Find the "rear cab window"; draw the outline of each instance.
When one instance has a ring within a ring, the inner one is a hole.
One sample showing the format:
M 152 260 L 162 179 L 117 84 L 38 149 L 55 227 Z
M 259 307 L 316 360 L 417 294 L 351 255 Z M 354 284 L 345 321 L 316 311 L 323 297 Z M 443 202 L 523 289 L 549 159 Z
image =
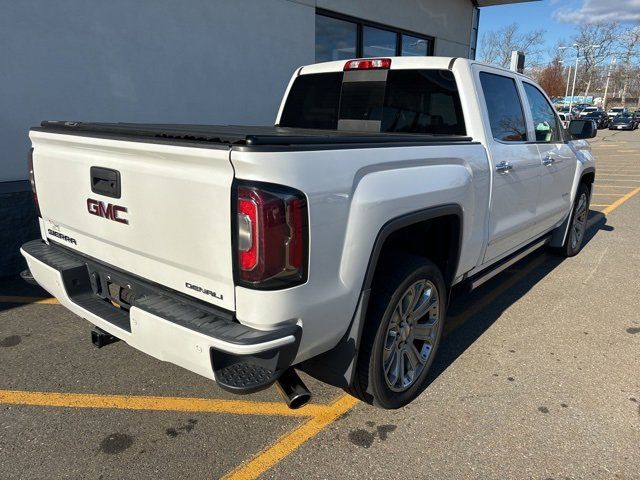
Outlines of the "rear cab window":
M 410 134 L 448 135 L 466 135 L 465 122 L 455 77 L 450 70 L 425 69 L 421 70 L 397 70 L 375 71 L 373 75 L 361 75 L 362 72 L 343 72 L 300 75 L 294 82 L 284 106 L 279 125 L 283 127 Z

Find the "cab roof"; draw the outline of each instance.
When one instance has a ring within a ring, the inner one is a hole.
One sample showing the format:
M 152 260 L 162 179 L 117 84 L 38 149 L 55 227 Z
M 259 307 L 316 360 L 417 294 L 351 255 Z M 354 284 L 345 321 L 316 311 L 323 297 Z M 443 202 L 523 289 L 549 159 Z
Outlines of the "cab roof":
M 452 69 L 455 63 L 463 62 L 469 65 L 479 65 L 523 78 L 531 81 L 532 79 L 526 75 L 498 66 L 461 57 L 415 56 L 417 57 L 395 57 L 374 57 L 378 59 L 382 58 L 391 60 L 390 70 L 423 69 Z M 353 58 L 307 65 L 298 69 L 297 75 L 301 75 L 323 73 L 340 72 L 344 70 L 346 64 L 354 60 L 373 60 L 365 58 Z

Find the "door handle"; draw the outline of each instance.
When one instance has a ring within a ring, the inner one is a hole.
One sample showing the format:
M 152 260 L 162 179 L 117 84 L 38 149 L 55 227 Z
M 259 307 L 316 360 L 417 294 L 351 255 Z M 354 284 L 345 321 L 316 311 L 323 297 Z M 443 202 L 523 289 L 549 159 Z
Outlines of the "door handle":
M 542 164 L 545 166 L 549 166 L 555 163 L 555 159 L 549 155 L 542 160 Z
M 497 172 L 502 173 L 507 173 L 513 169 L 513 164 L 509 162 L 504 161 L 500 161 L 495 167 Z

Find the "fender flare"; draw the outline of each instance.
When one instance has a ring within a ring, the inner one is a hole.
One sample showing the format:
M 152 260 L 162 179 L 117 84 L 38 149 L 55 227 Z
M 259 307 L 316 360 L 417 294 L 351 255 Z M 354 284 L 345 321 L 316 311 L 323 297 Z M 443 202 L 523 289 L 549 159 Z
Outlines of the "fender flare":
M 458 217 L 459 221 L 458 243 L 448 283 L 452 281 L 460 258 L 463 233 L 463 211 L 460 205 L 454 204 L 439 205 L 405 214 L 390 220 L 382 226 L 377 235 L 372 249 L 355 311 L 346 332 L 334 347 L 323 353 L 301 363 L 298 367 L 312 376 L 326 383 L 342 388 L 346 388 L 352 384 L 361 339 L 366 317 L 372 283 L 384 244 L 391 234 L 403 228 L 426 221 L 446 216 L 454 215 Z

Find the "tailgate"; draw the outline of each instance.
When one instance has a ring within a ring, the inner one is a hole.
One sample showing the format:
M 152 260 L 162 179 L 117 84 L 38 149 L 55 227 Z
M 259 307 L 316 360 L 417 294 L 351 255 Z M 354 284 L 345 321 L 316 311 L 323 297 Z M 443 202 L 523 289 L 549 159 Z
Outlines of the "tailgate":
M 209 145 L 205 148 L 157 143 L 148 143 L 31 131 L 30 136 L 34 148 L 33 159 L 37 193 L 46 234 L 49 239 L 119 269 L 229 310 L 235 307 L 231 243 L 231 189 L 233 174 L 228 147 Z

